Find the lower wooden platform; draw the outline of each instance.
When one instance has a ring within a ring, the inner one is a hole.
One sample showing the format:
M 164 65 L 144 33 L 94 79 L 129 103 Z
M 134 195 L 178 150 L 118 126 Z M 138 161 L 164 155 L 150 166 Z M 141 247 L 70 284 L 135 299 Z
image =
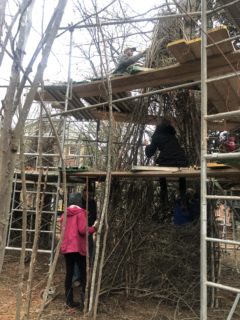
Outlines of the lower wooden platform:
M 147 166 L 134 166 L 132 171 L 112 171 L 112 177 L 121 178 L 127 178 L 131 179 L 146 178 L 153 179 L 161 177 L 165 177 L 169 180 L 176 180 L 180 177 L 185 177 L 189 180 L 199 180 L 201 172 L 199 168 L 185 168 L 169 167 Z M 224 166 L 222 167 L 215 167 L 207 169 L 207 174 L 209 178 L 214 178 L 221 179 L 225 181 L 232 181 L 240 184 L 240 169 Z M 106 171 L 99 171 L 89 168 L 89 171 L 67 171 L 66 173 L 68 182 L 73 183 L 84 182 L 87 177 L 94 180 L 105 180 L 106 176 Z M 36 183 L 38 178 L 39 172 L 32 170 L 28 170 L 25 172 L 27 180 L 27 183 Z M 48 175 L 48 184 L 52 183 L 56 184 L 58 177 L 58 171 L 55 171 Z M 21 181 L 20 174 L 19 170 L 19 182 Z
M 168 170 L 159 170 L 159 167 L 152 167 L 152 169 L 144 170 L 147 168 L 144 166 L 142 170 L 128 171 L 112 171 L 112 177 L 137 179 L 135 178 L 149 178 L 151 179 L 161 177 L 165 177 L 171 180 L 175 180 L 177 178 L 181 177 L 185 177 L 190 180 L 200 179 L 200 170 L 192 168 L 171 168 Z M 207 173 L 208 177 L 213 178 L 213 177 L 218 178 L 223 178 L 224 180 L 228 180 L 236 182 L 240 182 L 240 170 L 233 168 L 223 168 L 219 169 L 219 168 L 212 169 L 208 168 Z M 107 173 L 103 171 L 89 171 L 87 172 L 80 172 L 70 173 L 67 175 L 69 180 L 76 181 L 82 178 L 90 178 L 98 180 L 99 179 L 105 179 Z

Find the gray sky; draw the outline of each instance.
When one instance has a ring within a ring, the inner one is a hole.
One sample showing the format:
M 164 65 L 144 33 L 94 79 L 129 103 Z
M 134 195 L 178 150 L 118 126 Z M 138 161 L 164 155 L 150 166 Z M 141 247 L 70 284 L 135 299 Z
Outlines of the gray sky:
M 69 39 L 69 32 L 56 40 L 53 50 L 55 56 L 51 56 L 49 65 L 55 65 L 54 69 L 55 73 L 54 77 L 56 81 L 61 79 L 67 76 L 67 60 L 69 49 Z M 123 8 L 126 4 L 132 8 L 132 13 L 129 9 L 127 15 L 135 16 L 137 19 L 138 14 L 144 13 L 155 7 L 159 6 L 162 1 L 160 0 L 142 0 L 140 1 L 133 0 L 121 1 Z M 73 50 L 72 67 L 72 75 L 74 80 L 79 81 L 84 79 L 89 74 L 88 63 L 81 58 L 80 50 Z M 74 24 L 80 21 L 81 19 L 78 12 L 73 13 L 74 9 L 74 0 L 68 2 L 64 17 L 63 16 L 62 26 L 66 26 L 72 23 Z M 89 42 L 89 36 L 86 30 L 76 30 L 73 34 L 73 43 L 86 44 Z M 129 45 L 137 46 L 139 50 L 143 50 L 145 47 L 141 43 L 140 39 L 136 37 L 129 37 L 127 41 Z M 139 33 L 143 30 L 149 30 L 154 26 L 150 22 L 148 27 L 145 22 L 138 25 L 139 27 Z M 107 6 L 107 4 L 112 2 L 112 0 L 104 1 L 106 0 L 98 0 L 98 10 Z M 86 5 L 89 12 L 93 12 L 92 1 L 88 0 L 83 1 L 79 1 Z M 45 79 L 52 80 L 53 76 L 52 71 L 48 69 L 45 73 Z M 157 10 L 155 12 L 151 12 L 146 16 L 150 17 L 157 14 Z M 92 61 L 97 63 L 97 58 L 94 56 Z M 61 64 L 64 59 L 65 63 Z M 84 68 L 86 68 L 84 73 Z
M 66 81 L 67 77 L 69 45 L 69 32 L 67 32 L 59 38 L 57 38 L 54 44 L 47 68 L 44 74 L 44 79 L 51 82 Z M 41 36 L 41 32 L 42 26 L 46 27 L 53 10 L 59 0 L 36 0 L 33 12 L 33 29 L 31 33 L 31 39 L 26 49 L 26 53 L 25 60 L 27 65 L 29 59 Z M 145 12 L 161 4 L 161 0 L 129 0 L 120 2 L 123 8 L 126 4 L 132 8 L 132 12 L 129 10 L 126 15 L 136 16 Z M 72 74 L 73 80 L 78 81 L 83 80 L 88 73 L 89 67 L 82 57 L 79 50 L 73 49 L 72 68 Z M 75 0 L 69 0 L 67 5 L 61 25 L 66 26 L 72 23 L 80 22 L 81 18 L 79 13 L 74 6 Z M 73 41 L 81 45 L 85 45 L 87 51 L 87 44 L 89 41 L 89 36 L 85 30 L 75 31 L 74 30 Z M 10 62 L 7 58 L 0 71 L 0 84 L 5 86 L 8 82 L 10 69 Z M 138 44 L 139 50 L 145 48 L 141 48 L 141 44 L 137 38 L 133 37 L 128 39 L 130 44 L 134 45 Z M 112 2 L 112 0 L 97 0 L 98 8 L 105 7 L 107 4 Z M 93 12 L 91 0 L 80 0 L 81 4 L 86 4 L 89 12 Z M 16 8 L 13 3 L 10 7 L 10 13 L 14 14 Z M 139 25 L 139 32 L 147 25 L 144 23 Z M 147 15 L 150 17 L 154 15 L 153 11 Z M 98 58 L 92 57 L 93 61 Z M 149 30 L 153 25 L 148 27 Z

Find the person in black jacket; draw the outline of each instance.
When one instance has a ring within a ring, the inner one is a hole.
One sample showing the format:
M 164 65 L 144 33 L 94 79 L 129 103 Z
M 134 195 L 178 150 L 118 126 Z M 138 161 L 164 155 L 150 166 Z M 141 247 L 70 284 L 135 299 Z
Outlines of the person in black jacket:
M 143 142 L 146 146 L 145 151 L 145 155 L 149 158 L 153 156 L 158 149 L 160 152 L 155 163 L 160 166 L 173 167 L 188 167 L 188 161 L 184 149 L 180 145 L 178 140 L 176 136 L 176 131 L 169 121 L 163 118 L 160 123 L 156 128 L 152 136 L 151 142 L 149 145 L 147 141 Z M 160 178 L 161 196 L 161 200 L 165 205 L 168 200 L 168 194 L 166 178 Z M 179 191 L 182 201 L 183 205 L 185 201 L 186 189 L 186 178 L 179 178 Z

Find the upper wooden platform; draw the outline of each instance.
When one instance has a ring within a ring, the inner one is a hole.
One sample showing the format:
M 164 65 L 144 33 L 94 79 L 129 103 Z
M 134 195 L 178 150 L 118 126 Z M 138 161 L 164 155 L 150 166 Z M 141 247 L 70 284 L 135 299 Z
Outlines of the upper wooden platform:
M 130 90 L 150 88 L 168 87 L 184 83 L 189 83 L 200 80 L 201 67 L 200 54 L 201 39 L 197 38 L 189 41 L 178 40 L 168 45 L 168 49 L 177 60 L 176 64 L 166 67 L 138 73 L 133 75 L 115 76 L 111 77 L 111 81 L 113 96 L 113 100 L 131 96 Z M 223 112 L 234 110 L 238 110 L 240 106 L 240 78 L 236 76 L 227 79 L 208 84 L 208 91 L 209 105 L 212 113 Z M 208 77 L 215 77 L 225 75 L 236 71 L 240 71 L 240 51 L 235 51 L 231 41 L 221 44 L 217 47 L 208 48 Z M 86 83 L 74 84 L 72 88 L 72 97 L 69 101 L 69 110 L 95 104 L 106 101 L 105 87 L 105 81 L 98 80 Z M 116 121 L 138 122 L 142 122 L 154 124 L 157 120 L 155 116 L 144 115 L 143 120 L 139 119 L 139 108 L 138 99 L 134 100 L 114 103 L 114 113 Z M 45 86 L 44 91 L 40 93 L 44 101 L 52 102 L 58 101 L 57 107 L 63 107 L 66 90 L 66 84 L 59 86 Z M 95 109 L 85 111 L 79 111 L 73 115 L 80 119 L 107 119 L 107 107 Z M 226 27 L 219 27 L 208 32 L 208 40 L 209 44 L 225 39 L 229 37 Z M 240 119 L 236 119 L 234 126 L 239 126 Z M 38 95 L 35 100 L 39 100 Z
M 231 78 L 212 82 L 208 84 L 208 97 L 209 101 L 215 108 L 217 112 L 225 112 L 233 110 L 238 110 L 240 107 L 240 78 L 236 76 Z M 234 63 L 231 58 L 229 61 L 228 58 L 233 53 L 238 55 L 240 51 L 235 51 L 232 43 L 229 41 L 227 42 L 223 42 L 216 46 L 212 46 L 207 49 L 208 63 L 208 77 L 223 75 L 228 72 L 234 73 L 234 71 L 239 71 L 240 69 L 239 65 Z M 168 48 L 178 62 L 182 64 L 183 66 L 191 62 L 199 61 L 201 57 L 201 42 L 200 37 L 189 41 L 179 40 L 168 44 Z M 208 32 L 208 44 L 213 44 L 222 40 L 230 38 L 227 28 L 223 26 L 219 27 L 220 28 L 213 29 Z M 228 71 L 223 67 L 218 70 L 217 74 L 212 73 L 212 65 L 213 67 L 212 59 L 218 59 L 219 56 L 224 59 L 225 64 L 229 66 L 230 70 Z

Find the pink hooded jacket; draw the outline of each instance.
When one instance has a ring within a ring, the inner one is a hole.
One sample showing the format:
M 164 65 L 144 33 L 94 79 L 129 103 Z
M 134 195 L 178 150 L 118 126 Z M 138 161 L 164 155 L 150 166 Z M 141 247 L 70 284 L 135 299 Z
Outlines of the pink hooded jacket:
M 65 229 L 64 236 L 61 246 L 61 252 L 62 254 L 74 252 L 79 252 L 81 255 L 86 256 L 86 229 L 87 225 L 86 214 L 86 210 L 79 207 L 75 205 L 72 205 L 67 208 L 67 216 L 66 225 Z M 88 229 L 89 235 L 95 232 L 94 227 L 89 227 Z M 64 217 L 62 214 L 60 222 L 62 226 Z

